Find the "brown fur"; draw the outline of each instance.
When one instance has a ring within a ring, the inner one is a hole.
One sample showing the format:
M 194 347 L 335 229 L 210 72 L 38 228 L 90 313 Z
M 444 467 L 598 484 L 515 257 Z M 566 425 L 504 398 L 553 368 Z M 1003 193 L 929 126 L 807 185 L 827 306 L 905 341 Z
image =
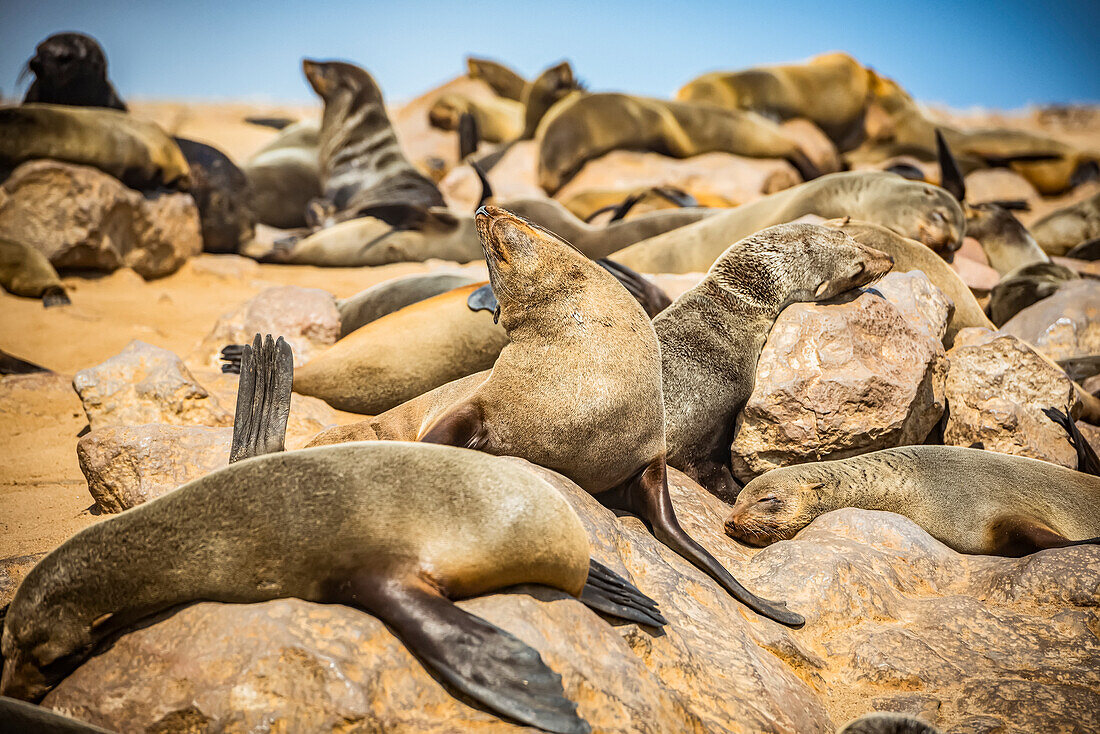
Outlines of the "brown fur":
M 525 79 L 512 69 L 498 62 L 492 60 L 470 56 L 467 60 L 468 71 L 470 78 L 484 80 L 494 91 L 497 95 L 503 98 L 520 102 L 527 83 Z
M 486 100 L 476 100 L 463 95 L 454 93 L 441 95 L 433 104 L 428 113 L 430 123 L 437 128 L 450 131 L 458 129 L 460 117 L 464 114 L 471 114 L 476 122 L 479 139 L 492 143 L 510 142 L 522 133 L 524 124 L 524 109 L 522 104 L 501 98 Z
M 1040 246 L 1047 254 L 1061 256 L 1077 245 L 1100 236 L 1100 192 L 1089 198 L 1067 207 L 1055 211 L 1041 218 L 1031 226 L 1031 231 Z
M 65 292 L 57 272 L 47 258 L 34 247 L 15 241 L 0 237 L 0 287 L 14 295 L 33 298 L 42 298 L 49 295 L 64 296 Z

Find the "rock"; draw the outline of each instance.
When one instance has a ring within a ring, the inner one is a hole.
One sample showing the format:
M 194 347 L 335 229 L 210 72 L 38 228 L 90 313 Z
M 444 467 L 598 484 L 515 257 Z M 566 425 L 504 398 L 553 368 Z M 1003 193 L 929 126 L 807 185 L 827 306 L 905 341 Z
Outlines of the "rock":
M 161 277 L 175 272 L 187 259 L 201 253 L 202 241 L 198 210 L 190 194 L 166 193 L 147 197 L 95 168 L 39 159 L 19 166 L 4 183 L 0 195 L 0 236 L 31 244 L 47 256 L 55 267 L 109 271 L 128 266 L 145 278 Z
M 76 447 L 81 470 L 88 482 L 89 491 L 103 511 L 110 513 L 120 512 L 167 493 L 187 482 L 228 464 L 233 428 L 214 428 L 157 424 L 132 426 L 111 426 L 93 431 L 82 437 Z
M 804 118 L 793 118 L 779 124 L 787 136 L 794 140 L 809 159 L 818 169 L 821 174 L 833 173 L 842 170 L 842 162 L 834 144 L 816 124 Z
M 295 366 L 299 367 L 305 364 L 314 356 L 336 342 L 341 332 L 340 318 L 334 296 L 320 289 L 295 286 L 279 286 L 266 289 L 234 310 L 219 318 L 213 329 L 190 355 L 189 361 L 197 366 L 220 370 L 219 355 L 223 347 L 230 344 L 251 344 L 256 333 L 282 336 L 293 348 Z
M 1008 168 L 985 168 L 973 171 L 965 177 L 966 195 L 967 201 L 974 204 L 995 201 L 1011 201 L 1020 200 L 1030 203 L 1040 200 L 1040 195 L 1027 179 Z
M 111 425 L 136 425 L 152 423 L 181 425 L 232 426 L 232 415 L 205 388 L 199 385 L 182 361 L 172 352 L 135 339 L 120 353 L 97 366 L 78 372 L 73 379 L 73 386 L 80 397 L 92 431 Z
M 965 258 L 987 267 L 989 266 L 989 261 L 984 249 L 979 241 L 973 237 L 968 236 L 963 238 L 962 245 L 955 255 L 956 258 Z
M 945 390 L 947 405 L 944 421 L 944 445 L 969 446 L 979 442 L 988 450 L 1040 459 L 1077 469 L 1077 457 L 1064 430 L 1042 413 L 1043 408 L 1055 407 L 1067 414 L 1075 399 L 1074 388 L 1065 373 L 1035 352 L 1030 346 L 1013 336 L 1001 335 L 986 329 L 968 328 L 960 331 L 948 355 L 949 365 Z
M 773 325 L 758 362 L 755 386 L 736 423 L 731 453 L 733 475 L 743 482 L 772 468 L 805 462 L 842 458 L 894 446 L 921 443 L 939 420 L 944 408 L 943 390 L 947 364 L 941 341 L 950 311 L 948 300 L 919 272 L 888 274 L 882 281 L 845 304 L 795 303 L 784 310 Z M 886 300 L 889 293 L 898 301 Z
M 184 269 L 201 276 L 212 276 L 226 280 L 237 281 L 249 281 L 258 277 L 260 272 L 259 265 L 255 259 L 233 254 L 207 254 L 189 261 Z
M 523 198 L 545 198 L 546 194 L 538 184 L 536 176 L 538 148 L 534 141 L 526 140 L 515 143 L 487 174 L 496 200 L 500 202 Z M 482 194 L 481 182 L 470 165 L 457 165 L 448 172 L 438 186 L 450 209 L 459 212 L 474 212 Z
M 734 601 L 699 571 L 658 543 L 634 517 L 617 518 L 575 485 L 545 469 L 530 467 L 553 483 L 576 508 L 592 541 L 593 557 L 625 575 L 659 603 L 670 624 L 656 636 L 630 623 L 613 627 L 562 594 L 532 587 L 480 597 L 458 603 L 532 644 L 562 677 L 566 693 L 597 732 L 834 732 L 835 724 L 876 709 L 922 715 L 946 732 L 1092 731 L 1100 727 L 1100 642 L 1095 634 L 1100 547 L 1083 546 L 1045 551 L 1020 559 L 958 555 L 898 514 L 848 509 L 822 515 L 793 539 L 756 552 L 723 536 L 720 523 L 729 508 L 676 470 L 669 470 L 670 493 L 684 527 L 752 590 L 768 598 L 785 600 L 808 619 L 803 630 L 791 630 L 759 618 Z M 375 618 L 347 607 L 284 600 L 250 605 L 200 603 L 177 610 L 123 634 L 46 696 L 44 705 L 120 731 L 517 731 L 521 729 L 451 697 Z
M 950 265 L 968 287 L 977 292 L 988 292 L 1000 281 L 1000 274 L 990 266 L 964 256 L 956 256 Z
M 31 569 L 46 553 L 40 552 L 27 555 L 0 559 L 0 609 L 6 607 L 14 597 L 15 592 L 22 580 Z
M 1055 294 L 1022 310 L 1001 327 L 1001 332 L 1012 335 L 1036 347 L 1047 356 L 1056 361 L 1100 354 L 1100 281 L 1086 278 L 1066 282 Z
M 788 162 L 777 159 L 746 158 L 726 153 L 715 152 L 684 159 L 678 159 L 651 152 L 616 150 L 585 164 L 579 173 L 555 195 L 556 199 L 563 201 L 589 190 L 620 190 L 627 192 L 654 186 L 675 186 L 699 198 L 722 199 L 733 205 L 747 203 L 800 183 L 802 178 Z

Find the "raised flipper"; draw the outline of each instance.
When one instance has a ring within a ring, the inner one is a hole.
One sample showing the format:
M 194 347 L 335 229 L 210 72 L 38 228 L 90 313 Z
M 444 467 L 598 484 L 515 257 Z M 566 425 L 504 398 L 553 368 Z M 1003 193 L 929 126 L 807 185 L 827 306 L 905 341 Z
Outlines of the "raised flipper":
M 786 608 L 784 603 L 765 600 L 748 591 L 704 548 L 689 536 L 677 520 L 668 490 L 666 465 L 663 459 L 652 463 L 626 484 L 598 495 L 597 499 L 608 508 L 624 510 L 636 515 L 648 524 L 657 539 L 718 582 L 734 598 L 762 616 L 792 627 L 800 627 L 806 622 L 801 615 Z
M 478 450 L 482 450 L 487 444 L 488 436 L 480 409 L 476 404 L 468 402 L 459 404 L 450 409 L 424 430 L 418 441 Z
M 44 291 L 42 295 L 42 300 L 44 308 L 49 308 L 57 306 L 70 305 L 71 301 L 63 287 L 59 286 L 51 286 Z
M 590 559 L 590 571 L 580 599 L 587 606 L 597 611 L 626 620 L 650 626 L 659 627 L 667 624 L 667 620 L 661 615 L 656 602 L 646 596 L 628 581 L 594 559 Z
M 1050 153 L 1027 153 L 1003 155 L 981 154 L 977 154 L 991 167 L 1007 167 L 1014 163 L 1023 163 L 1046 162 L 1061 160 L 1065 157 L 1061 153 L 1052 152 Z
M 460 116 L 457 127 L 459 148 L 459 160 L 462 161 L 477 152 L 480 140 L 479 128 L 475 117 L 470 112 L 465 112 Z
M 252 345 L 243 347 L 232 443 L 229 461 L 233 462 L 283 450 L 287 422 L 289 415 L 293 375 L 293 356 L 290 346 L 280 337 L 276 342 L 269 334 L 264 340 L 257 334 Z
M 1094 476 L 1100 476 L 1100 460 L 1094 450 L 1075 423 L 1067 414 L 1055 408 L 1046 408 L 1042 411 L 1053 421 L 1061 426 L 1067 432 L 1069 441 L 1077 454 L 1077 470 Z
M 494 319 L 494 323 L 498 323 L 500 314 L 500 305 L 492 289 L 491 284 L 488 283 L 475 290 L 468 297 L 467 302 L 468 308 L 475 312 L 481 310 L 490 311 L 493 315 Z
M 49 370 L 36 364 L 26 361 L 0 350 L 0 374 L 10 375 L 11 374 L 28 374 L 42 372 L 49 372 Z
M 41 706 L 0 695 L 0 734 L 112 734 L 108 730 L 75 719 Z
M 966 194 L 964 178 L 950 149 L 941 131 L 937 128 L 935 132 L 938 158 L 941 172 L 941 186 L 954 196 L 960 203 L 965 200 Z
M 470 166 L 475 172 L 481 184 L 481 194 L 478 202 L 475 208 L 475 212 L 488 202 L 492 198 L 493 194 L 492 188 L 486 174 L 476 161 L 470 160 Z
M 990 526 L 989 533 L 996 554 L 1013 557 L 1019 557 L 1047 549 L 1092 544 L 1100 544 L 1100 537 L 1072 541 L 1044 523 L 1031 517 L 1020 515 L 1009 515 L 999 519 Z
M 364 572 L 354 576 L 338 590 L 337 601 L 362 608 L 384 621 L 420 661 L 442 681 L 499 714 L 521 723 L 563 734 L 589 734 L 590 726 L 576 714 L 576 705 L 565 697 L 560 676 L 545 664 L 536 650 L 506 631 L 462 610 L 433 587 L 416 577 L 402 580 L 372 572 Z

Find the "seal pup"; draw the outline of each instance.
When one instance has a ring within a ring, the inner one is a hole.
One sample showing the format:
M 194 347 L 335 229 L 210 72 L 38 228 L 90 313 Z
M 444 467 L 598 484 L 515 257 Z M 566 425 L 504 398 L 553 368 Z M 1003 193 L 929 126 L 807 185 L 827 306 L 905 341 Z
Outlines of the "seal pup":
M 98 42 L 88 35 L 72 32 L 52 34 L 37 45 L 35 54 L 27 63 L 27 69 L 35 77 L 24 97 L 24 103 L 40 103 L 109 108 L 125 112 L 127 108 L 108 79 L 106 56 Z
M 1100 236 L 1100 191 L 1091 197 L 1048 214 L 1032 224 L 1030 230 L 1042 249 L 1049 255 L 1063 256 L 1074 247 Z
M 753 111 L 779 121 L 802 118 L 813 121 L 842 152 L 858 145 L 863 135 L 863 122 L 871 87 L 871 72 L 846 53 L 833 52 L 814 57 L 802 64 L 790 64 L 758 67 L 732 72 L 710 72 L 688 82 L 677 92 L 676 99 L 687 102 L 705 103 L 729 109 Z
M 123 112 L 107 109 L 34 103 L 0 109 L 0 181 L 22 162 L 46 158 L 95 167 L 137 190 L 167 188 L 188 189 L 189 166 L 178 145 L 157 125 L 137 119 Z
M 481 80 L 488 84 L 500 98 L 521 102 L 527 82 L 521 75 L 505 65 L 490 59 L 471 56 L 467 56 L 468 75 L 472 78 Z
M 908 180 L 887 172 L 859 171 L 829 174 L 730 210 L 722 210 L 703 220 L 639 242 L 612 256 L 613 260 L 644 273 L 681 273 L 706 271 L 730 244 L 770 226 L 792 221 L 809 213 L 829 219 L 848 217 L 884 226 L 905 237 L 919 241 L 948 258 L 961 246 L 965 230 L 965 217 L 961 206 L 949 192 L 937 186 Z
M 270 226 L 286 229 L 306 227 L 306 210 L 311 201 L 322 196 L 322 189 L 319 156 L 320 124 L 310 120 L 294 123 L 283 129 L 278 136 L 253 155 L 242 167 L 251 191 L 250 207 L 259 221 Z
M 36 701 L 84 660 L 104 638 L 160 611 L 197 600 L 243 603 L 290 597 L 357 607 L 381 619 L 434 675 L 496 713 L 550 732 L 590 732 L 563 691 L 560 676 L 548 667 L 534 649 L 507 632 L 455 606 L 453 601 L 527 583 L 556 588 L 605 613 L 656 628 L 666 624 L 655 603 L 623 578 L 590 558 L 590 545 L 583 526 L 570 505 L 551 485 L 515 462 L 453 447 L 394 442 L 358 443 L 289 452 L 272 451 L 281 444 L 293 362 L 288 345 L 259 337 L 246 352 L 234 429 L 232 463 L 145 504 L 83 530 L 42 559 L 22 581 L 9 608 L 0 643 L 4 658 L 0 693 Z
M 736 418 L 752 392 L 759 355 L 774 321 L 786 306 L 798 302 L 828 299 L 849 290 L 870 284 L 887 273 L 894 263 L 887 254 L 860 244 L 837 229 L 801 223 L 772 226 L 732 245 L 713 265 L 701 282 L 680 296 L 652 322 L 661 346 L 668 464 L 683 471 L 719 498 L 732 503 L 740 488 L 730 472 L 730 448 Z
M 650 151 L 678 158 L 685 158 L 716 151 L 757 158 L 780 158 L 788 160 L 806 180 L 816 178 L 820 173 L 797 143 L 775 123 L 753 112 L 723 109 L 711 105 L 676 102 L 615 93 L 577 94 L 555 105 L 538 125 L 538 182 L 551 196 L 577 174 L 585 163 L 609 152 L 620 149 Z
M 608 272 L 553 235 L 504 210 L 490 206 L 479 209 L 476 219 L 499 309 L 499 321 L 509 338 L 487 378 L 467 397 L 449 407 L 417 436 L 420 441 L 474 448 L 488 453 L 518 456 L 566 475 L 608 507 L 633 512 L 649 524 L 656 538 L 716 580 L 730 594 L 756 612 L 786 625 L 802 625 L 804 619 L 781 605 L 752 595 L 678 524 L 667 489 L 660 352 L 657 336 L 641 308 Z
M 415 169 L 405 156 L 386 112 L 381 91 L 370 73 L 354 65 L 335 61 L 322 62 L 304 59 L 303 68 L 307 80 L 324 102 L 319 155 L 324 191 L 319 203 L 324 213 L 332 215 L 337 221 L 370 214 L 394 226 L 404 226 L 423 217 L 429 207 L 446 207 L 443 198 L 436 185 Z
M 71 304 L 57 272 L 46 256 L 40 251 L 32 246 L 0 236 L 0 287 L 13 295 L 32 298 L 41 298 L 45 307 Z
M 821 514 L 846 507 L 895 512 L 910 518 L 932 536 L 960 553 L 1020 556 L 1048 548 L 1100 542 L 1100 478 L 1035 459 L 970 448 L 924 445 L 882 450 L 846 459 L 782 467 L 751 480 L 741 492 L 724 526 L 728 536 L 755 546 L 790 538 Z

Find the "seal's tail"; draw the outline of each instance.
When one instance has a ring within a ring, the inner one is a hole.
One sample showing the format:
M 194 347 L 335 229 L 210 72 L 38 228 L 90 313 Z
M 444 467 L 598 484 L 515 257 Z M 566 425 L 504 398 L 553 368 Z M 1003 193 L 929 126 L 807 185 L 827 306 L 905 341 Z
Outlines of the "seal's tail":
M 270 334 L 263 339 L 257 334 L 252 345 L 244 345 L 241 350 L 241 363 L 230 462 L 283 450 L 287 422 L 289 415 L 293 374 L 293 357 L 290 345 L 280 336 L 276 342 Z
M 1068 433 L 1070 443 L 1077 452 L 1078 462 L 1077 471 L 1100 477 L 1100 460 L 1094 450 L 1075 423 L 1067 414 L 1055 408 L 1044 408 L 1043 412 L 1053 421 L 1063 427 Z
M 668 622 L 661 614 L 655 601 L 649 598 L 627 580 L 594 559 L 590 559 L 590 571 L 580 598 L 585 605 L 597 611 L 629 621 L 656 627 L 664 626 Z

